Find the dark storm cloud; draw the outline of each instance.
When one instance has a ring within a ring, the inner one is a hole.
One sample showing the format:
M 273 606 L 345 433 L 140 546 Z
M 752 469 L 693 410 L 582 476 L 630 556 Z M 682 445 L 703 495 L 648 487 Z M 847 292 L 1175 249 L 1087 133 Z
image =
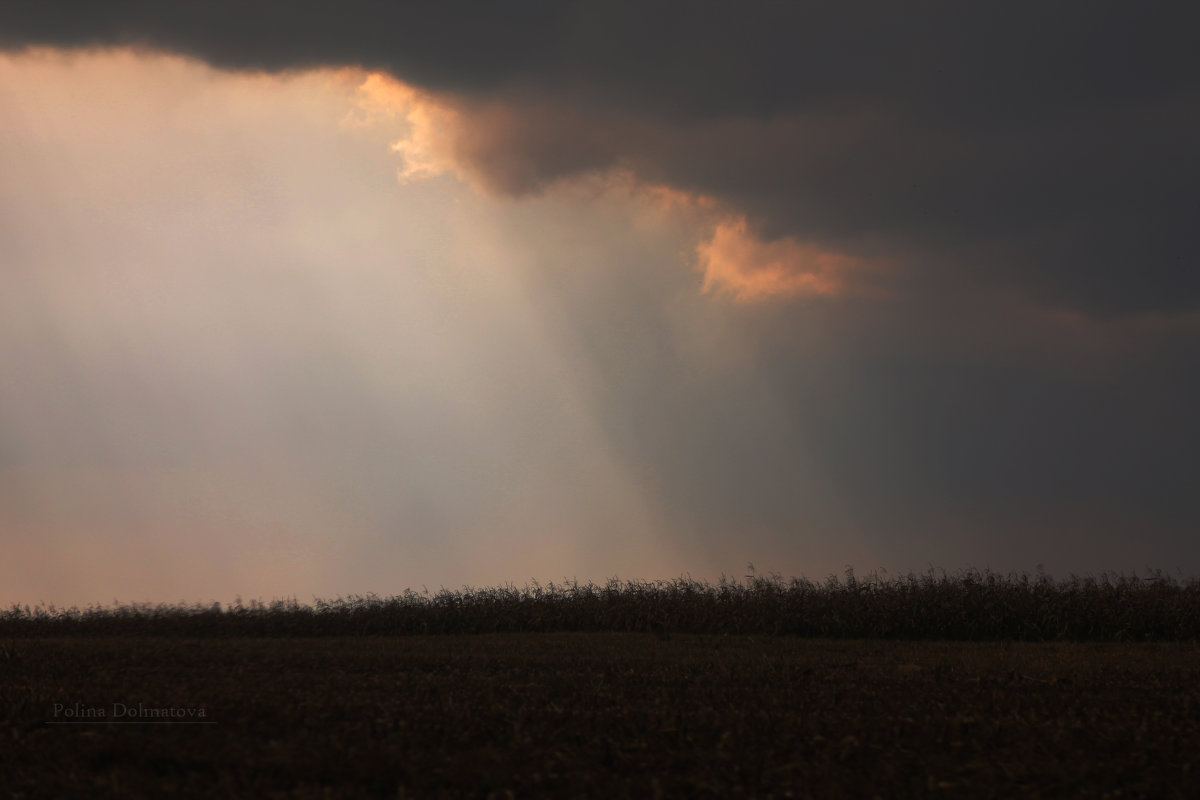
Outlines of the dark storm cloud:
M 839 102 L 886 98 L 953 116 L 1009 116 L 1002 109 L 1052 112 L 1064 106 L 1103 105 L 1165 93 L 1192 85 L 1191 32 L 1164 3 L 1134 9 L 1124 3 L 922 3 L 918 7 L 882 2 L 835 3 L 533 2 L 498 4 L 467 2 L 312 2 L 163 2 L 19 2 L 4 4 L 2 37 L 7 44 L 98 45 L 141 44 L 194 54 L 222 67 L 271 70 L 348 63 L 389 70 L 433 88 L 490 91 L 519 84 L 550 92 L 569 91 L 674 116 L 756 115 L 808 110 Z
M 1055 570 L 1145 567 L 1165 559 L 1192 571 L 1200 552 L 1194 533 L 1200 509 L 1194 489 L 1200 476 L 1194 448 L 1200 440 L 1200 381 L 1188 366 L 1200 359 L 1196 317 L 1177 325 L 1017 316 L 1002 308 L 953 311 L 865 308 L 854 313 L 805 299 L 800 308 L 740 309 L 730 327 L 755 348 L 741 369 L 680 376 L 670 355 L 641 370 L 659 379 L 629 379 L 631 357 L 606 376 L 617 395 L 609 405 L 610 435 L 657 477 L 664 503 L 699 539 L 724 543 L 724 552 L 765 552 L 772 535 L 792 542 L 839 541 L 849 550 L 853 533 L 877 563 L 914 568 L 958 562 L 1029 568 L 1041 561 Z M 655 333 L 647 324 L 638 336 L 640 359 L 655 359 Z M 697 302 L 698 325 L 712 324 Z
M 0 41 L 5 45 L 139 45 L 192 54 L 224 68 L 272 70 L 355 63 L 452 97 L 464 114 L 455 154 L 486 186 L 512 194 L 535 192 L 561 178 L 620 165 L 640 178 L 714 196 L 766 238 L 786 235 L 851 255 L 884 252 L 920 287 L 1013 288 L 1042 303 L 1102 314 L 1185 310 L 1200 302 L 1195 186 L 1200 184 L 1200 63 L 1193 40 L 1197 13 L 1177 4 L 1079 3 L 521 3 L 149 3 L 6 3 L 0 10 Z

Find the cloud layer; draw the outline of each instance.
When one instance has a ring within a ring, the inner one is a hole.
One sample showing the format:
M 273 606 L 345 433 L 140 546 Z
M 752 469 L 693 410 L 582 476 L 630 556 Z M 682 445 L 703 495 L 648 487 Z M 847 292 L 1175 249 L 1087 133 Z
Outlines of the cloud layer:
M 223 68 L 276 71 L 337 64 L 380 69 L 435 94 L 456 113 L 450 148 L 458 165 L 491 190 L 520 196 L 587 172 L 622 168 L 643 182 L 714 198 L 766 243 L 782 239 L 850 259 L 885 251 L 922 292 L 943 287 L 1019 291 L 1038 303 L 1103 315 L 1192 310 L 1200 299 L 1194 192 L 1200 173 L 1192 144 L 1200 137 L 1200 62 L 1190 38 L 1190 12 L 1166 5 L 1134 9 L 1123 3 L 922 4 L 919 10 L 888 3 L 639 4 L 635 7 L 596 2 L 522 4 L 520 9 L 473 4 L 349 2 L 331 16 L 314 4 L 237 3 L 6 4 L 0 15 L 0 42 L 10 48 L 28 45 L 140 45 L 197 56 Z

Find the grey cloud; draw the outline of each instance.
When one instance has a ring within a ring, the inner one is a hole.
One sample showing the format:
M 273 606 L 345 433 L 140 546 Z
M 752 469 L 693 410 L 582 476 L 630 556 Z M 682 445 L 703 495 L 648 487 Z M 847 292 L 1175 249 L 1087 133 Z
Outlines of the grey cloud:
M 890 3 L 401 3 L 237 3 L 49 3 L 7 3 L 0 11 L 0 42 L 5 46 L 134 44 L 188 53 L 225 68 L 281 70 L 328 64 L 359 64 L 442 93 L 467 116 L 458 155 L 494 190 L 516 194 L 536 192 L 558 179 L 613 166 L 631 167 L 639 177 L 716 196 L 767 237 L 789 235 L 850 253 L 884 249 L 924 288 L 969 285 L 1018 289 L 1040 302 L 1101 314 L 1186 310 L 1200 302 L 1195 225 L 1200 165 L 1193 152 L 1200 130 L 1200 60 L 1192 41 L 1196 12 L 1172 4 L 1137 6 L 1121 3 L 932 3 L 915 7 Z
M 650 258 L 613 263 L 611 289 L 558 284 L 545 305 L 571 312 L 555 333 L 598 371 L 599 409 L 607 437 L 659 501 L 663 515 L 723 565 L 750 558 L 798 571 L 851 562 L 910 568 L 967 563 L 1003 569 L 1029 569 L 1039 562 L 1056 572 L 1143 567 L 1164 561 L 1192 570 L 1200 554 L 1193 532 L 1200 510 L 1193 489 L 1200 475 L 1193 456 L 1200 429 L 1192 410 L 1200 401 L 1200 382 L 1183 366 L 1200 358 L 1195 316 L 1185 323 L 1022 319 L 1016 324 L 1008 308 L 937 308 L 805 299 L 769 307 L 722 306 L 687 291 L 686 277 L 636 285 Z M 548 256 L 539 268 L 549 282 L 563 267 Z M 710 341 L 694 341 L 701 331 L 714 334 Z
M 1011 116 L 1005 110 L 1046 110 L 1140 99 L 1193 84 L 1191 34 L 1170 7 L 1131 8 L 1125 3 L 925 3 L 919 10 L 883 2 L 722 3 L 658 2 L 631 4 L 538 1 L 506 5 L 434 1 L 397 3 L 359 0 L 332 5 L 312 0 L 282 6 L 262 0 L 226 5 L 189 0 L 170 4 L 127 0 L 102 4 L 83 2 L 21 2 L 5 4 L 2 37 L 11 47 L 31 43 L 70 45 L 142 44 L 195 54 L 222 67 L 274 70 L 345 62 L 386 69 L 434 88 L 488 91 L 523 86 L 540 93 L 573 92 L 597 100 L 684 117 L 773 114 L 883 98 L 949 116 Z

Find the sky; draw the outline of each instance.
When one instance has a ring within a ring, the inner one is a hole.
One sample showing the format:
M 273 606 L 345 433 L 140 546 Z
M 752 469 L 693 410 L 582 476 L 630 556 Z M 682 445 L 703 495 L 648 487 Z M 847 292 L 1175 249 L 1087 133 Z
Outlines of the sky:
M 1191 42 L 1195 12 L 1166 3 L 606 3 L 246 3 L 8 3 L 0 8 L 0 604 L 90 604 L 324 597 L 544 581 L 740 576 L 748 565 L 787 576 L 977 568 L 1065 575 L 1153 569 L 1200 575 L 1200 199 L 1200 57 Z

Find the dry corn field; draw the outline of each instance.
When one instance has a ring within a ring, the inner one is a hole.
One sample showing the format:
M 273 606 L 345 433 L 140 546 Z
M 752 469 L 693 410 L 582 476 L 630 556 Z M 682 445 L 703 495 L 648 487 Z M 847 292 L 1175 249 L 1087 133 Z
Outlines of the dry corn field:
M 888 586 L 741 584 L 726 588 L 670 583 L 547 589 L 501 590 L 302 606 L 287 603 L 236 608 L 126 607 L 101 612 L 9 612 L 0 639 L 0 796 L 7 797 L 1079 797 L 1196 797 L 1200 788 L 1193 764 L 1200 749 L 1200 646 L 1173 616 L 1193 600 L 1194 588 L 1160 579 L 1042 584 L 1039 603 L 1060 603 L 1037 619 L 998 609 L 993 623 L 980 612 L 1021 585 L 980 575 L 911 583 L 912 601 L 924 590 L 980 604 L 925 620 L 911 608 L 872 611 Z M 802 602 L 824 604 L 846 626 L 817 637 L 788 632 L 795 619 L 751 616 Z M 959 620 L 952 636 L 863 635 L 862 626 L 885 624 L 917 626 Z M 1133 619 L 1092 617 L 1089 636 L 1063 637 L 1085 623 L 1071 603 L 1113 614 L 1131 607 L 1159 627 L 1139 629 Z M 986 625 L 1040 626 L 1052 617 L 1060 626 L 1055 636 L 985 637 Z M 718 612 L 730 615 L 723 623 L 766 632 L 720 631 Z M 500 627 L 507 599 L 512 631 L 471 633 Z M 437 633 L 408 633 L 422 624 Z

